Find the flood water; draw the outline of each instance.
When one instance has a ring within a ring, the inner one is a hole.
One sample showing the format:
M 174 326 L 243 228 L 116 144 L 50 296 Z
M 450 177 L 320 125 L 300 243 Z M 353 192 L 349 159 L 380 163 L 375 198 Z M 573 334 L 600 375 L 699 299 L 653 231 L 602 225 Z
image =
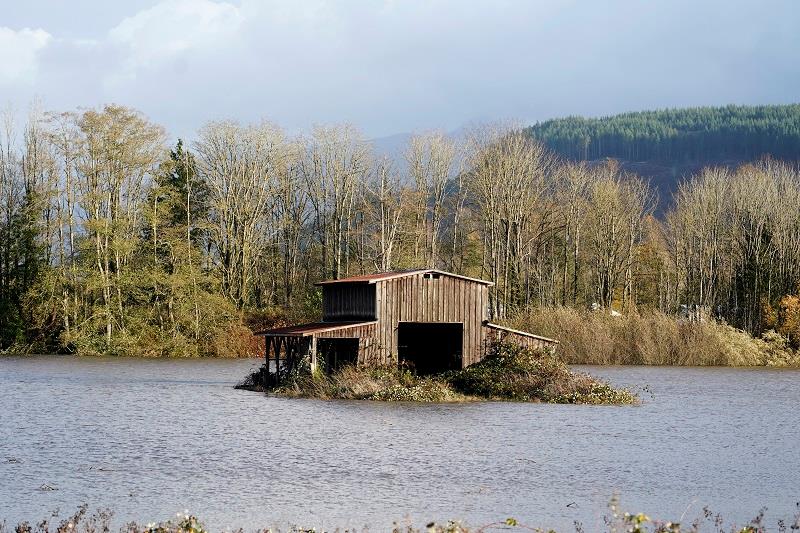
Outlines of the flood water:
M 379 532 L 407 519 L 420 526 L 431 520 L 462 519 L 475 526 L 511 516 L 530 525 L 570 529 L 577 518 L 589 532 L 600 530 L 610 496 L 619 494 L 623 508 L 664 518 L 691 520 L 707 505 L 740 525 L 766 505 L 768 522 L 791 516 L 800 495 L 800 375 L 799 371 L 636 367 L 585 368 L 620 385 L 648 385 L 654 396 L 643 394 L 644 404 L 633 408 L 494 403 L 436 405 L 279 399 L 231 388 L 258 360 L 149 360 L 118 358 L 33 357 L 0 359 L 0 521 L 38 520 L 57 508 L 62 517 L 81 503 L 113 509 L 116 522 L 164 520 L 185 509 L 197 514 L 215 531 L 231 526 L 248 529 L 292 523 L 312 527 L 368 527 Z

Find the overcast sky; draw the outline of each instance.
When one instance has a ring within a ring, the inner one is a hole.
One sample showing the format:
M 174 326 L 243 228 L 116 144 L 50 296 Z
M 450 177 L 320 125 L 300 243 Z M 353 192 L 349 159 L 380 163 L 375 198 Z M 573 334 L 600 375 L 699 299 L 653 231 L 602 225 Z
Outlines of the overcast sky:
M 245 122 L 267 118 L 296 133 L 315 123 L 352 122 L 372 137 L 433 129 L 451 130 L 475 121 L 512 119 L 528 122 L 571 114 L 602 115 L 631 110 L 695 105 L 784 103 L 800 101 L 800 1 L 794 0 L 603 0 L 485 0 L 232 0 L 228 2 L 205 0 L 0 0 L 0 103 L 9 103 L 23 111 L 32 98 L 39 97 L 48 109 L 72 109 L 112 102 L 135 107 L 166 127 L 172 136 L 188 136 L 209 119 L 232 118 Z

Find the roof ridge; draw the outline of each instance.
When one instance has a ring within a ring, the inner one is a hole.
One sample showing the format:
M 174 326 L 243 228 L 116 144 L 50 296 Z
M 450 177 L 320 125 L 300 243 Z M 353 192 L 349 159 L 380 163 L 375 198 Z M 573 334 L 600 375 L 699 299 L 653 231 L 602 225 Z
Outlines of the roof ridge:
M 343 278 L 321 281 L 314 284 L 320 286 L 341 283 L 366 283 L 371 284 L 382 281 L 423 273 L 429 273 L 431 272 L 447 276 L 487 285 L 495 285 L 490 281 L 471 277 L 435 268 L 419 268 L 404 270 L 377 272 L 377 273 L 357 275 Z

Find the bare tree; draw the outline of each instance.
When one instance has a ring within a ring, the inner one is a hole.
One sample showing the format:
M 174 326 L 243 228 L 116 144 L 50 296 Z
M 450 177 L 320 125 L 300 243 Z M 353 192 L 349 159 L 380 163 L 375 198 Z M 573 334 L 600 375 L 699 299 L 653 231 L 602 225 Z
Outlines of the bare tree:
M 365 209 L 370 215 L 370 225 L 373 229 L 374 250 L 374 269 L 385 271 L 393 269 L 397 263 L 396 255 L 400 242 L 403 219 L 403 215 L 406 211 L 405 201 L 408 196 L 401 186 L 400 178 L 391 161 L 384 157 L 375 162 L 370 182 L 365 189 Z
M 635 303 L 631 300 L 633 279 L 632 273 L 637 244 L 642 240 L 645 217 L 653 210 L 653 196 L 647 184 L 638 178 L 621 172 L 616 164 L 612 163 L 597 170 L 600 174 L 592 185 L 588 213 L 591 230 L 589 248 L 595 278 L 596 296 L 603 307 L 611 309 L 615 300 L 617 290 L 622 282 L 623 309 L 630 309 Z
M 549 174 L 553 169 L 554 159 L 541 144 L 537 143 L 521 131 L 484 130 L 473 133 L 473 141 L 477 149 L 471 163 L 470 186 L 483 221 L 484 249 L 484 268 L 489 277 L 498 286 L 490 303 L 493 316 L 503 316 L 510 308 L 524 303 L 529 293 L 525 287 L 528 275 L 526 267 L 542 248 L 545 236 L 551 229 L 553 211 L 548 200 L 552 182 Z
M 412 137 L 406 155 L 410 175 L 415 186 L 418 197 L 416 212 L 418 244 L 415 248 L 417 259 L 423 261 L 426 266 L 433 267 L 440 266 L 439 249 L 445 205 L 445 198 L 448 183 L 458 172 L 457 165 L 457 149 L 454 142 L 441 133 L 432 133 Z
M 337 279 L 349 271 L 351 231 L 358 188 L 364 184 L 369 171 L 371 154 L 369 146 L 356 129 L 348 125 L 328 127 L 317 127 L 306 141 L 306 153 L 301 166 L 313 211 L 314 230 L 321 252 L 322 275 Z
M 282 131 L 269 123 L 252 126 L 241 126 L 233 122 L 214 122 L 203 127 L 195 147 L 198 157 L 198 172 L 207 182 L 210 192 L 210 226 L 211 238 L 222 275 L 222 286 L 224 294 L 241 309 L 248 302 L 256 261 L 276 230 L 271 223 L 271 214 L 278 191 L 279 177 L 285 172 L 286 144 Z

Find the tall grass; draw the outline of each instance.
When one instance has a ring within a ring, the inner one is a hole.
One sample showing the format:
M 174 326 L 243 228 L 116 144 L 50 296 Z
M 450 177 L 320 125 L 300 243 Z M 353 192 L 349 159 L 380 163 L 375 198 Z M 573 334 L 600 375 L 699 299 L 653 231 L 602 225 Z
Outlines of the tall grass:
M 535 309 L 515 317 L 508 322 L 511 326 L 560 340 L 558 352 L 565 361 L 572 364 L 682 365 L 691 366 L 800 366 L 800 355 L 790 348 L 786 339 L 771 331 L 759 339 L 725 324 L 714 321 L 690 322 L 656 311 L 651 311 L 620 316 L 611 316 L 602 312 L 583 311 L 562 307 Z

